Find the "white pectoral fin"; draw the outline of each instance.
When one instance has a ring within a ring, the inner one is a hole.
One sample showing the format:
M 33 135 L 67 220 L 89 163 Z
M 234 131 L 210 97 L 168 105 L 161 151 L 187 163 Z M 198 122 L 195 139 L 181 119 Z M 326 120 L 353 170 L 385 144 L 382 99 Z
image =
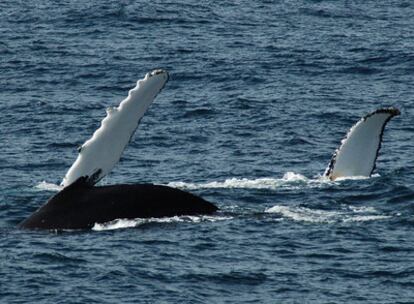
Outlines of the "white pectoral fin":
M 399 115 L 400 111 L 395 108 L 383 108 L 375 111 L 360 119 L 349 131 L 346 136 L 342 141 L 340 147 L 336 150 L 324 175 L 332 180 L 339 178 L 360 176 L 369 177 L 375 168 L 375 165 L 381 145 L 384 129 L 387 123 L 395 116 Z
M 138 126 L 139 122 L 157 95 L 163 88 L 168 80 L 168 73 L 163 70 L 154 70 L 153 72 L 147 73 L 144 79 L 138 81 L 136 87 L 129 91 L 128 97 L 122 101 L 118 107 L 110 108 L 107 109 L 107 116 L 102 120 L 101 125 L 94 133 L 92 137 L 85 142 L 79 150 L 78 157 L 66 174 L 62 181 L 61 185 L 65 187 L 76 181 L 79 177 L 86 176 L 89 184 L 93 185 L 109 173 L 119 160 L 125 148 Z

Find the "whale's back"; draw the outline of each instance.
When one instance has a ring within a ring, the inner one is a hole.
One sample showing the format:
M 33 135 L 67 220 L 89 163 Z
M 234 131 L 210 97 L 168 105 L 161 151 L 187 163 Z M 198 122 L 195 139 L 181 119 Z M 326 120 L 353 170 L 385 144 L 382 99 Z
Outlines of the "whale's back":
M 43 206 L 19 225 L 23 228 L 52 229 L 91 229 L 95 223 L 105 223 L 116 219 L 155 218 L 185 215 L 210 214 L 216 211 L 217 207 L 202 198 L 182 190 L 161 185 L 147 184 L 125 184 L 95 187 L 90 185 L 84 180 L 80 179 L 54 196 Z

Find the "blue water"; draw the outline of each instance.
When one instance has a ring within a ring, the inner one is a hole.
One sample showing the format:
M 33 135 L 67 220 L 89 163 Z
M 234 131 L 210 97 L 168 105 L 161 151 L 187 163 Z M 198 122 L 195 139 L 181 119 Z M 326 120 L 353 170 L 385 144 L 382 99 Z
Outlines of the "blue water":
M 0 303 L 412 303 L 414 299 L 414 178 L 413 148 L 414 80 L 414 4 L 410 1 L 186 1 L 180 3 L 160 1 L 6 1 L 0 2 L 0 289 Z M 15 227 L 55 193 L 51 185 L 58 184 L 77 156 L 76 148 L 89 138 L 105 115 L 105 107 L 116 105 L 145 73 L 159 67 L 170 71 L 170 81 L 147 113 L 121 161 L 102 184 L 151 182 L 180 187 L 216 203 L 222 211 L 211 217 L 189 217 L 113 223 L 96 227 L 91 231 L 23 231 Z M 403 112 L 387 126 L 375 176 L 369 179 L 324 182 L 319 179 L 345 132 L 362 116 L 382 106 L 396 106 Z

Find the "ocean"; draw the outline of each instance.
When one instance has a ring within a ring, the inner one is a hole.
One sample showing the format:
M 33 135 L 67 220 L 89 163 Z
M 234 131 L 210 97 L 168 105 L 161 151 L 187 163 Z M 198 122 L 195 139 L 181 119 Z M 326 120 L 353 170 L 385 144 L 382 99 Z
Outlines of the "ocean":
M 0 1 L 0 268 L 0 303 L 414 303 L 414 124 L 414 3 L 407 1 L 264 1 L 150 1 L 106 0 L 97 2 L 36 0 L 26 1 Z M 221 210 L 212 216 L 189 216 L 155 219 L 120 220 L 95 226 L 87 231 L 29 231 L 16 226 L 56 193 L 56 187 L 78 155 L 77 150 L 99 126 L 107 107 L 116 106 L 145 74 L 156 68 L 167 69 L 171 78 L 150 108 L 118 164 L 100 184 L 133 183 L 154 183 L 172 186 L 194 193 L 217 205 Z M 387 124 L 375 172 L 371 178 L 360 178 L 329 182 L 321 178 L 334 152 L 351 126 L 363 116 L 379 108 L 392 106 L 401 109 L 401 114 Z

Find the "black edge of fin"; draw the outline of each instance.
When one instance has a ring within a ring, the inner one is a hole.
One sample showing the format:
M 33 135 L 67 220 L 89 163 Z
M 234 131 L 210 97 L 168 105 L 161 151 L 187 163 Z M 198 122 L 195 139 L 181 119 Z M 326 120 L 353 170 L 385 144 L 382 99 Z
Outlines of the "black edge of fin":
M 70 190 L 74 188 L 84 187 L 88 188 L 93 187 L 93 185 L 89 176 L 81 176 L 71 184 L 63 188 L 61 191 L 66 190 Z
M 91 186 L 95 185 L 97 182 L 101 180 L 104 176 L 101 176 L 102 170 L 103 169 L 98 169 L 90 176 L 85 176 L 85 182 L 89 184 Z M 79 177 L 78 181 L 80 179 Z

